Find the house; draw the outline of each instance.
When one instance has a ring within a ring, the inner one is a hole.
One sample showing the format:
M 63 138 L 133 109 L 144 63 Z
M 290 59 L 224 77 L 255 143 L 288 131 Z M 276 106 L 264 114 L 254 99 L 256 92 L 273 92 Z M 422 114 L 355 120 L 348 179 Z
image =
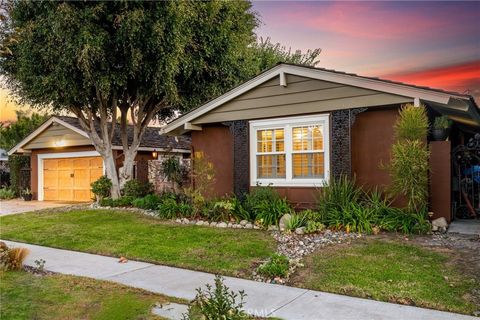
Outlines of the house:
M 281 63 L 217 98 L 187 113 L 166 125 L 161 131 L 166 134 L 178 136 L 187 135 L 192 139 L 192 152 L 202 152 L 216 170 L 216 184 L 212 194 L 218 196 L 233 194 L 240 196 L 258 184 L 271 185 L 298 207 L 310 207 L 315 205 L 317 194 L 316 190 L 333 177 L 342 174 L 355 175 L 358 183 L 366 188 L 387 188 L 390 182 L 389 174 L 381 165 L 389 162 L 391 146 L 394 141 L 394 126 L 400 106 L 409 102 L 417 106 L 426 105 L 431 120 L 443 113 L 455 122 L 448 141 L 431 142 L 431 206 L 436 216 L 444 216 L 450 221 L 452 204 L 452 191 L 451 150 L 480 130 L 480 111 L 472 96 L 319 68 Z
M 9 155 L 16 154 L 30 155 L 31 177 L 31 188 L 34 198 L 40 200 L 79 201 L 87 201 L 91 200 L 90 184 L 104 174 L 104 165 L 99 153 L 95 149 L 87 134 L 82 128 L 77 118 L 62 116 L 53 116 L 9 151 Z M 166 155 L 176 155 L 182 158 L 190 158 L 190 139 L 186 137 L 169 137 L 160 135 L 159 127 L 148 127 L 139 148 L 134 171 L 135 178 L 145 182 L 148 178 L 148 161 L 156 159 Z M 118 125 L 113 137 L 114 155 L 118 169 L 122 166 L 122 145 Z M 128 133 L 131 138 L 133 127 L 129 126 Z

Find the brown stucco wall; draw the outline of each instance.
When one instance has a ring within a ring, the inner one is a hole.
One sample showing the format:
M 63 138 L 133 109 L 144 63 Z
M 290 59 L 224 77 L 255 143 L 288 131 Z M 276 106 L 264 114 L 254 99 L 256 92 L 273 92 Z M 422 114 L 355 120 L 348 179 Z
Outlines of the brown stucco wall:
M 443 217 L 450 223 L 451 219 L 451 141 L 433 141 L 429 143 L 430 155 L 429 161 L 430 169 L 430 209 L 434 214 L 432 219 Z
M 384 189 L 389 185 L 391 181 L 388 171 L 381 166 L 386 165 L 390 162 L 391 147 L 394 142 L 394 124 L 398 116 L 398 107 L 387 108 L 368 110 L 362 113 L 358 114 L 351 130 L 352 174 L 356 175 L 357 183 L 364 186 L 369 189 L 377 186 Z
M 191 144 L 192 148 L 192 154 L 199 152 L 203 152 L 205 158 L 212 163 L 215 171 L 215 182 L 214 187 L 209 195 L 213 197 L 220 197 L 225 195 L 229 195 L 233 193 L 233 137 L 228 127 L 218 124 L 216 125 L 204 126 L 202 131 L 193 131 L 191 135 L 192 140 Z

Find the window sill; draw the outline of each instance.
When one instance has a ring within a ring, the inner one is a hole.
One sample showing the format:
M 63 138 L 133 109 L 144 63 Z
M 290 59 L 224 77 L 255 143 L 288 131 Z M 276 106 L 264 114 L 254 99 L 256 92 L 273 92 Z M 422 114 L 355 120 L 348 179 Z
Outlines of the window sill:
M 306 179 L 291 181 L 287 181 L 278 179 L 278 180 L 271 179 L 269 180 L 260 179 L 250 183 L 250 187 L 254 187 L 258 185 L 262 186 L 283 187 L 302 187 L 319 188 L 323 186 L 328 183 L 328 179 Z

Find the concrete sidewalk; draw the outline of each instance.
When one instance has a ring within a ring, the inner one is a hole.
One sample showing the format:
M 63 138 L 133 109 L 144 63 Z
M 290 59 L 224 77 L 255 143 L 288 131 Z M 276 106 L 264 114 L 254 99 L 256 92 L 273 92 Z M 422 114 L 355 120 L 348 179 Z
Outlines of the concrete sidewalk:
M 229 277 L 225 277 L 225 283 L 230 289 L 235 291 L 244 290 L 247 295 L 245 310 L 253 315 L 278 317 L 283 319 L 342 320 L 377 320 L 423 319 L 442 320 L 479 319 L 474 317 L 408 306 L 387 303 L 285 286 L 269 284 Z M 38 259 L 46 260 L 45 269 L 55 272 L 111 281 L 161 294 L 190 300 L 194 298 L 196 288 L 201 287 L 208 283 L 213 283 L 214 275 L 206 273 L 133 261 L 124 264 L 118 263 L 118 259 L 109 257 L 7 241 L 8 246 L 19 246 L 31 249 L 26 265 L 34 265 L 34 261 Z

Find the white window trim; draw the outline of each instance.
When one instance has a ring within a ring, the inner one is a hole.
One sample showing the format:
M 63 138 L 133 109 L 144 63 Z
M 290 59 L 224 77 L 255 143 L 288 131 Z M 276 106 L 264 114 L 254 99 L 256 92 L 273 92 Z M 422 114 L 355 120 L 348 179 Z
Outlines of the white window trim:
M 294 117 L 249 121 L 250 167 L 250 185 L 254 186 L 258 184 L 265 185 L 292 187 L 320 187 L 328 183 L 330 175 L 330 141 L 329 114 L 322 114 L 318 115 Z M 296 126 L 317 124 L 322 123 L 324 135 L 323 140 L 325 170 L 324 178 L 301 179 L 292 177 L 292 164 L 291 127 Z M 286 174 L 286 178 L 265 179 L 257 178 L 257 138 L 256 131 L 264 129 L 277 129 L 280 128 L 285 128 L 285 134 Z
M 79 157 L 86 157 L 101 156 L 97 151 L 82 151 L 80 152 L 54 153 L 46 153 L 37 155 L 37 183 L 38 201 L 44 201 L 44 191 L 43 184 L 44 180 L 43 171 L 43 160 L 46 159 L 74 158 Z M 105 163 L 103 163 L 103 171 L 105 175 Z

